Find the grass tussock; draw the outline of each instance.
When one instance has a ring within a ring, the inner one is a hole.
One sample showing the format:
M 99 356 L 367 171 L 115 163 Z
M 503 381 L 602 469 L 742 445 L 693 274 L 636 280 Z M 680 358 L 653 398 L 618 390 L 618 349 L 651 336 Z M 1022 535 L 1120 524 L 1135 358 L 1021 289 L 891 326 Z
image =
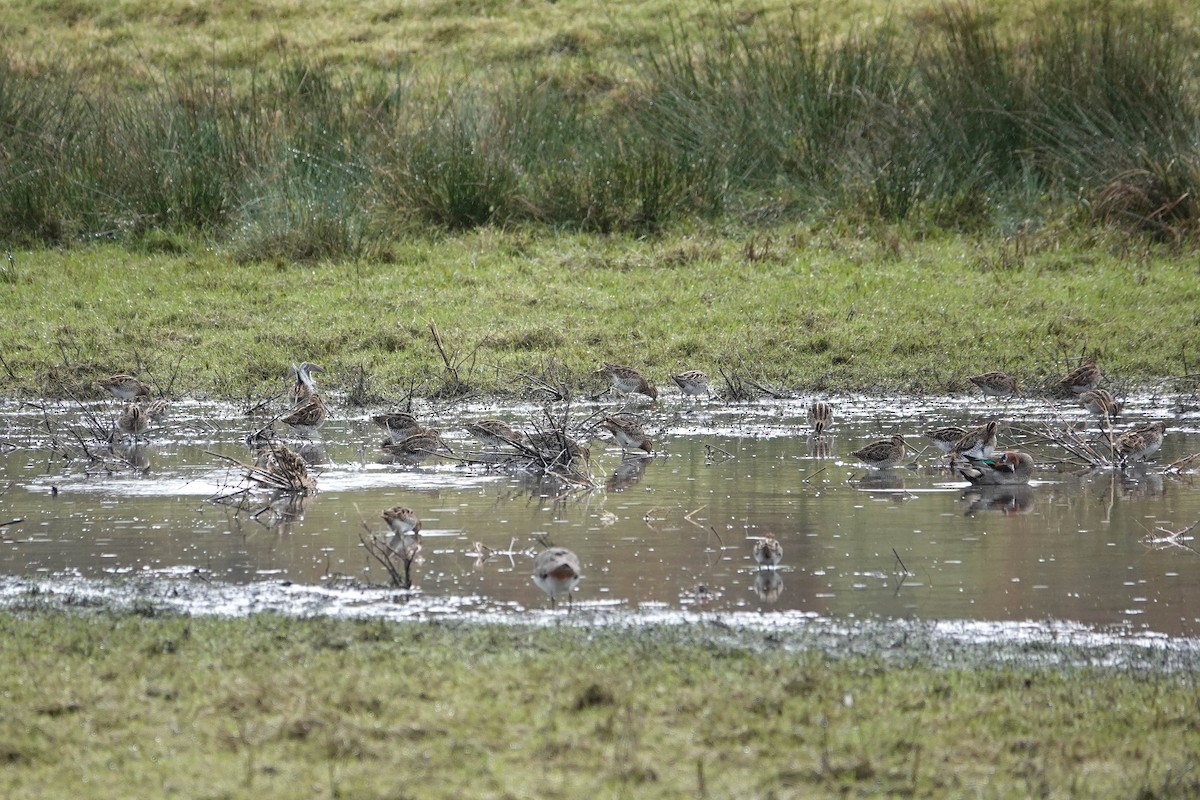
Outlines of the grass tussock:
M 1 621 L 7 712 L 0 720 L 0 789 L 8 799 L 84 794 L 104 799 L 169 791 L 185 796 L 291 798 L 299 785 L 320 796 L 480 796 L 498 792 L 555 797 L 633 793 L 640 797 L 730 797 L 786 790 L 804 796 L 859 793 L 927 797 L 1059 795 L 1176 798 L 1197 792 L 1194 721 L 1198 708 L 1194 673 L 977 663 L 951 669 L 755 644 L 750 647 L 688 629 L 518 628 L 258 617 L 239 620 L 166 617 L 145 603 L 129 614 L 89 611 L 6 614 Z
M 1047 5 L 1021 26 L 1003 26 L 980 6 L 953 3 L 834 38 L 800 17 L 764 25 L 725 12 L 676 23 L 661 44 L 636 53 L 633 75 L 619 81 L 574 70 L 521 69 L 459 74 L 432 85 L 395 70 L 366 76 L 295 56 L 263 66 L 246 84 L 214 65 L 134 88 L 119 80 L 101 90 L 85 79 L 89 65 L 34 69 L 11 56 L 0 62 L 0 125 L 5 141 L 0 167 L 0 239 L 17 244 L 52 244 L 98 238 L 136 239 L 151 230 L 188 231 L 231 245 L 240 260 L 306 260 L 383 256 L 396 233 L 432 225 L 451 230 L 534 222 L 573 230 L 646 233 L 688 221 L 738 214 L 753 220 L 819 215 L 985 228 L 1069 213 L 1174 239 L 1192 234 L 1197 215 L 1200 121 L 1193 31 L 1165 6 L 1104 5 L 1087 14 Z

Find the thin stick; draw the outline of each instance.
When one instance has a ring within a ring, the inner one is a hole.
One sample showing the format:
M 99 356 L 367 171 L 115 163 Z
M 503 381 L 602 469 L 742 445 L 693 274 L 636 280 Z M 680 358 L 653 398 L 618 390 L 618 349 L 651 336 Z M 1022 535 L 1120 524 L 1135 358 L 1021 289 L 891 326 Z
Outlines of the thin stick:
M 821 468 L 801 478 L 802 483 L 807 483 L 813 476 L 817 475 L 826 470 L 826 467 L 821 467 Z

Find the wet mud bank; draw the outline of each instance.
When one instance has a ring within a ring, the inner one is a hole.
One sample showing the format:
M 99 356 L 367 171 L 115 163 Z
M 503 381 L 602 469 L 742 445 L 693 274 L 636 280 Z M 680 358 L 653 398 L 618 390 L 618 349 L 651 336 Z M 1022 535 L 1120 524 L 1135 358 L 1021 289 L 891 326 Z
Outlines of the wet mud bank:
M 375 587 L 313 587 L 282 582 L 247 585 L 213 584 L 186 575 L 170 581 L 159 578 L 112 580 L 69 578 L 36 581 L 0 577 L 0 610 L 15 615 L 73 614 L 103 616 L 134 615 L 150 619 L 200 615 L 242 619 L 265 614 L 298 621 L 316 618 L 393 624 L 398 627 L 428 625 L 470 628 L 492 627 L 504 631 L 574 628 L 687 646 L 813 652 L 832 657 L 861 657 L 904 668 L 1032 667 L 1143 670 L 1165 673 L 1200 670 L 1200 640 L 1087 626 L 1058 620 L 995 622 L 965 620 L 835 619 L 800 612 L 778 613 L 679 611 L 666 609 L 632 612 L 614 607 L 582 606 L 570 609 L 529 611 L 462 609 L 471 598 L 449 599 L 405 594 Z

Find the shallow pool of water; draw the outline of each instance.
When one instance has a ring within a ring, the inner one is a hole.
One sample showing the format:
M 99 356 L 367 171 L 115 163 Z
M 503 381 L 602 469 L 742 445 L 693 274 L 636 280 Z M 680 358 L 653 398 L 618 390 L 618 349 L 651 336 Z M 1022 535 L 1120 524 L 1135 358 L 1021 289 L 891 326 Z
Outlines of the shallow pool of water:
M 117 583 L 155 576 L 224 587 L 323 587 L 331 591 L 386 584 L 386 574 L 363 548 L 359 535 L 386 530 L 380 512 L 396 504 L 412 505 L 423 521 L 423 549 L 414 569 L 414 592 L 364 590 L 358 603 L 412 604 L 450 614 L 505 614 L 549 606 L 530 578 L 533 556 L 545 541 L 577 551 L 586 574 L 575 595 L 576 608 L 648 611 L 704 610 L 843 618 L 881 617 L 920 620 L 1063 620 L 1103 627 L 1190 637 L 1200 635 L 1200 559 L 1190 539 L 1165 537 L 1200 520 L 1198 477 L 1164 473 L 1165 466 L 1200 449 L 1200 416 L 1174 413 L 1170 398 L 1133 398 L 1119 427 L 1161 418 L 1169 424 L 1166 441 L 1151 463 L 1119 472 L 1042 469 L 1033 485 L 986 493 L 970 491 L 929 448 L 910 466 L 881 471 L 865 469 L 849 454 L 871 439 L 897 432 L 921 448 L 923 430 L 999 414 L 1002 447 L 1021 447 L 1046 466 L 1065 454 L 1042 435 L 1046 425 L 1098 426 L 1083 409 L 1038 400 L 986 404 L 976 399 L 897 400 L 831 397 L 838 417 L 831 436 L 821 442 L 808 437 L 804 400 L 692 406 L 675 398 L 642 409 L 657 452 L 653 458 L 626 458 L 603 430 L 592 443 L 593 487 L 573 490 L 556 481 L 506 474 L 444 458 L 409 467 L 393 463 L 377 448 L 383 434 L 368 421 L 369 413 L 338 406 L 315 442 L 290 441 L 314 467 L 319 493 L 289 501 L 256 491 L 242 508 L 212 501 L 240 487 L 239 471 L 219 455 L 250 461 L 244 437 L 264 424 L 230 405 L 180 402 L 144 445 L 110 452 L 91 438 L 91 428 L 111 423 L 114 404 L 0 404 L 7 422 L 0 434 L 0 522 L 23 520 L 0 529 L 0 575 L 27 580 L 107 579 Z M 480 417 L 497 417 L 526 428 L 541 409 L 474 404 L 421 412 L 458 454 L 482 453 L 463 427 Z M 767 534 L 778 538 L 785 552 L 778 570 L 759 570 L 751 557 L 753 542 Z M 579 421 L 604 407 L 584 404 L 571 409 Z

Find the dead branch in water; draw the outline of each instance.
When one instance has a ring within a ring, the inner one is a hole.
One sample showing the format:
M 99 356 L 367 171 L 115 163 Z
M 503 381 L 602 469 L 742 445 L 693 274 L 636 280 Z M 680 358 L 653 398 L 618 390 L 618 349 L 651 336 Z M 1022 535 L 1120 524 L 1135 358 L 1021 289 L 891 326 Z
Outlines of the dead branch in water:
M 1179 459 L 1166 466 L 1164 471 L 1171 474 L 1179 474 L 1190 471 L 1195 468 L 1200 468 L 1200 453 L 1195 453 Z
M 1142 543 L 1154 549 L 1163 549 L 1169 547 L 1179 547 L 1198 555 L 1200 554 L 1194 547 L 1185 543 L 1194 538 L 1191 534 L 1200 524 L 1200 518 L 1188 527 L 1175 531 L 1162 527 L 1156 527 L 1154 531 L 1143 537 Z
M 1045 439 L 1066 451 L 1070 457 L 1066 459 L 1061 459 L 1058 463 L 1097 469 L 1104 468 L 1113 468 L 1119 466 L 1120 460 L 1115 451 L 1112 437 L 1108 435 L 1102 443 L 1087 439 L 1073 427 L 1054 427 L 1047 424 L 1041 432 Z

